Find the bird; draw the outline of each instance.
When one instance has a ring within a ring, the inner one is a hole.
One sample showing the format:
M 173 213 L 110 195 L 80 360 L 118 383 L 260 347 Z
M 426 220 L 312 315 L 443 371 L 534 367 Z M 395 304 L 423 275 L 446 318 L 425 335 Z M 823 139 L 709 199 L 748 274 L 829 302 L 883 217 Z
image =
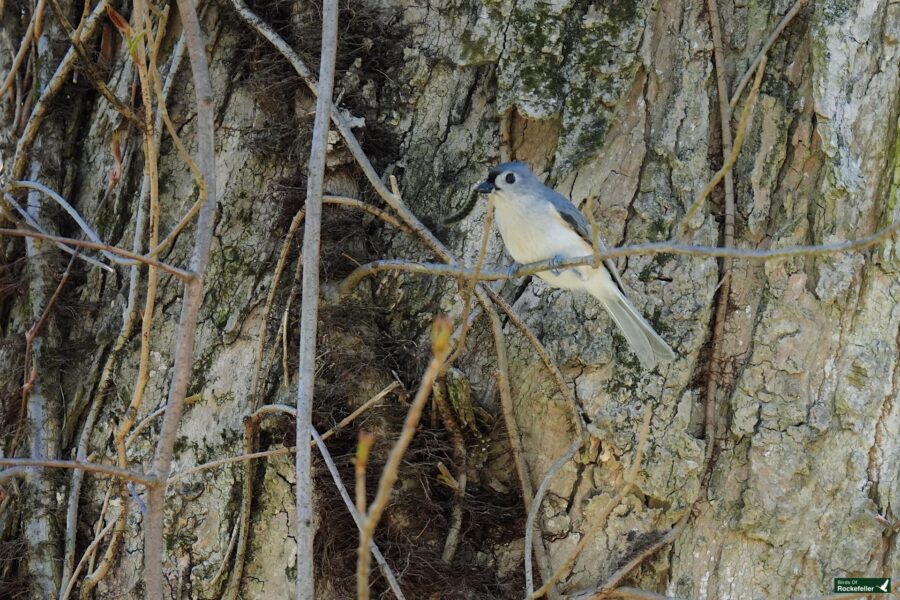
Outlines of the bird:
M 528 263 L 549 260 L 555 265 L 567 258 L 586 256 L 593 253 L 592 229 L 581 211 L 567 198 L 541 182 L 522 161 L 500 163 L 490 169 L 486 178 L 474 188 L 480 194 L 489 195 L 493 203 L 495 220 L 506 250 L 516 263 Z M 615 265 L 607 259 L 598 268 L 583 266 L 537 272 L 537 276 L 555 288 L 589 293 L 604 307 L 645 369 L 652 370 L 661 362 L 671 362 L 676 354 L 626 297 Z

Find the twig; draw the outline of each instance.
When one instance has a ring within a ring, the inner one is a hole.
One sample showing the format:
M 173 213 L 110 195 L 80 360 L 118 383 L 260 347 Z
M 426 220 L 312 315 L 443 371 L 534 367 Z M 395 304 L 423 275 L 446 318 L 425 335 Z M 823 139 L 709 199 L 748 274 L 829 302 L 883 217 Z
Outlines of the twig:
M 531 562 L 532 546 L 536 520 L 540 510 L 542 501 L 551 481 L 556 474 L 575 454 L 584 445 L 580 439 L 572 443 L 565 453 L 551 465 L 538 488 L 531 503 L 526 521 L 525 536 L 525 556 L 524 560 L 526 581 L 526 594 L 531 595 L 534 590 L 533 574 Z
M 579 437 L 583 436 L 586 429 L 585 420 L 582 409 L 574 395 L 568 386 L 557 364 L 550 356 L 546 349 L 534 333 L 505 300 L 498 294 L 490 288 L 485 288 L 491 300 L 506 314 L 510 321 L 527 339 L 546 367 L 555 381 L 561 394 L 572 408 L 575 428 Z
M 0 229 L 0 236 L 38 239 L 81 248 L 105 251 L 149 265 L 171 274 L 185 282 L 195 280 L 195 274 L 167 264 L 115 246 L 40 233 L 26 230 L 14 229 Z M 78 258 L 86 258 L 79 254 Z
M 40 124 L 48 109 L 52 98 L 57 94 L 68 79 L 68 75 L 72 72 L 77 54 L 74 48 L 70 47 L 47 84 L 41 92 L 40 96 L 32 109 L 24 130 L 18 139 L 12 166 L 10 170 L 10 179 L 21 179 L 26 169 L 29 151 L 37 134 Z M 108 0 L 100 0 L 85 22 L 81 36 L 83 41 L 88 41 L 98 29 L 108 5 Z
M 245 453 L 240 455 L 210 461 L 185 470 L 172 474 L 168 479 L 168 483 L 173 483 L 184 479 L 199 472 L 231 464 L 252 461 L 252 460 L 296 453 L 296 447 L 284 447 L 271 450 Z
M 510 384 L 510 376 L 507 351 L 502 324 L 496 311 L 491 305 L 485 308 L 490 319 L 497 361 L 497 367 L 496 378 L 499 390 L 502 410 L 515 466 L 522 491 L 522 497 L 526 514 L 529 510 L 534 496 L 530 473 L 524 458 L 524 451 L 515 414 Z M 547 581 L 552 572 L 549 559 L 543 543 L 543 539 L 539 537 L 534 539 L 533 545 L 537 562 L 543 581 Z M 556 593 L 552 582 L 548 587 L 553 597 Z
M 610 597 L 617 598 L 621 598 L 625 600 L 683 600 L 678 598 L 664 595 L 649 591 L 631 587 L 622 587 L 611 591 L 610 593 Z
M 102 400 L 110 383 L 117 356 L 130 338 L 137 316 L 137 305 L 140 271 L 137 267 L 131 267 L 129 277 L 129 288 L 120 331 L 102 371 L 91 408 L 86 418 L 75 454 L 78 460 L 85 460 L 91 435 L 102 406 Z M 78 505 L 84 472 L 74 471 L 72 478 L 67 511 L 64 567 L 60 590 L 68 589 L 73 583 L 75 576 L 69 582 L 69 577 L 74 561 L 78 516 Z M 145 172 L 137 199 L 137 205 L 132 242 L 132 252 L 137 256 L 142 248 L 146 218 L 145 201 L 149 196 L 149 175 Z M 175 45 L 163 90 L 163 97 L 159 104 L 165 103 L 174 82 L 183 57 L 185 44 L 183 34 Z M 105 561 L 101 564 L 102 570 L 94 571 L 92 560 L 89 569 L 90 573 L 85 579 L 82 589 L 88 592 L 104 577 L 108 569 Z M 142 430 L 154 419 L 164 412 L 165 406 L 145 417 L 131 432 L 126 441 L 126 447 L 130 447 Z M 154 132 L 158 146 L 161 130 L 161 116 L 158 112 Z
M 321 436 L 324 441 L 349 424 L 361 414 L 398 388 L 403 386 L 398 382 L 394 381 L 378 393 L 368 400 L 324 434 Z
M 141 119 L 109 89 L 98 71 L 96 66 L 90 58 L 84 45 L 68 20 L 58 0 L 50 0 L 54 12 L 63 29 L 69 37 L 72 47 L 78 56 L 83 67 L 83 72 L 103 97 L 125 118 L 137 126 L 142 127 Z
M 449 340 L 451 333 L 451 326 L 448 317 L 439 316 L 435 319 L 432 329 L 432 358 L 422 378 L 419 388 L 406 416 L 401 433 L 393 447 L 383 468 L 376 495 L 370 506 L 364 522 L 361 527 L 357 569 L 357 599 L 369 600 L 369 547 L 376 527 L 388 503 L 394 483 L 398 477 L 398 471 L 400 463 L 413 438 L 425 405 L 430 395 L 434 381 L 449 353 Z
M 11 194 L 4 193 L 3 197 L 15 210 L 21 216 L 25 223 L 38 233 L 48 237 L 52 237 L 32 216 L 27 210 L 21 206 Z M 60 249 L 92 265 L 100 268 L 108 272 L 112 273 L 113 269 L 108 265 L 78 252 L 66 245 L 57 241 L 53 243 Z M 0 206 L 0 214 L 6 219 L 13 222 L 18 222 L 15 218 Z M 27 237 L 20 234 L 19 237 Z
M 784 16 L 770 35 L 739 81 L 729 103 L 730 106 L 733 110 L 737 104 L 744 89 L 756 70 L 758 66 L 766 56 L 768 51 L 784 30 L 791 22 L 801 9 L 810 0 L 797 0 L 794 4 Z
M 707 0 L 707 4 L 713 45 L 722 143 L 723 169 L 727 168 L 724 175 L 725 203 L 724 227 L 725 233 L 725 246 L 733 246 L 734 220 L 734 192 L 733 175 L 731 170 L 743 141 L 742 133 L 744 129 L 743 123 L 739 124 L 738 129 L 739 140 L 734 144 L 731 128 L 731 108 L 728 104 L 728 90 L 725 57 L 722 38 L 721 27 L 717 4 L 718 0 Z M 755 86 L 755 93 L 751 93 L 751 98 L 741 116 L 743 121 L 751 111 L 758 93 L 758 86 Z M 689 219 L 682 221 L 685 233 Z M 733 151 L 733 146 L 738 149 Z
M 184 401 L 192 364 L 192 357 L 198 314 L 203 298 L 202 278 L 208 261 L 217 206 L 217 191 L 215 171 L 214 120 L 213 111 L 214 103 L 205 44 L 196 11 L 191 0 L 178 0 L 178 6 L 191 62 L 197 109 L 198 165 L 208 189 L 208 197 L 200 211 L 189 269 L 198 276 L 185 285 L 181 315 L 176 335 L 177 343 L 167 408 L 154 458 L 152 470 L 161 483 L 148 489 L 148 513 L 145 530 L 144 567 L 146 588 L 145 593 L 150 600 L 162 600 L 163 594 L 162 559 L 163 543 L 165 482 L 169 474 L 178 427 L 184 408 Z
M 151 476 L 109 465 L 84 461 L 60 460 L 25 458 L 0 458 L 0 466 L 23 467 L 37 467 L 67 469 L 76 469 L 105 475 L 147 486 L 152 485 L 156 480 Z
M 30 189 L 38 191 L 52 199 L 68 213 L 79 227 L 91 241 L 97 244 L 105 246 L 106 245 L 88 224 L 84 220 L 75 208 L 57 192 L 38 182 L 23 180 L 10 182 L 8 189 Z M 109 259 L 120 264 L 128 266 L 134 266 L 137 262 L 133 260 L 124 260 L 120 258 L 115 253 L 100 249 L 101 253 Z
M 193 219 L 205 203 L 208 193 L 206 182 L 199 168 L 177 133 L 177 129 L 171 121 L 167 108 L 167 91 L 161 83 L 157 66 L 158 47 L 164 30 L 165 20 L 169 14 L 167 5 L 157 33 L 157 40 L 151 53 L 149 74 L 157 97 L 158 117 L 155 127 L 159 128 L 159 122 L 164 123 L 181 159 L 188 167 L 195 181 L 198 191 L 198 198 L 192 207 L 166 237 L 148 253 L 148 256 L 155 256 L 170 244 Z M 160 137 L 157 132 L 157 152 Z
M 456 486 L 454 490 L 454 503 L 451 512 L 451 520 L 444 546 L 441 559 L 446 564 L 451 564 L 457 548 L 462 524 L 462 505 L 465 497 L 467 481 L 467 454 L 462 430 L 445 398 L 441 383 L 437 383 L 433 389 L 433 396 L 441 416 L 453 439 L 454 457 L 456 464 Z
M 34 341 L 48 317 L 70 275 L 72 265 L 74 260 L 73 255 L 55 290 L 38 319 L 25 333 L 25 346 L 23 362 L 23 384 L 21 392 L 22 397 L 21 401 L 20 416 L 10 447 L 9 454 L 14 454 L 18 444 L 26 414 L 28 399 L 35 376 L 34 369 L 29 369 L 32 350 Z
M 71 576 L 62 581 L 64 585 L 60 600 L 67 600 L 73 591 L 78 577 L 81 571 L 91 554 L 96 550 L 103 539 L 112 530 L 117 521 L 110 521 L 104 529 L 96 535 L 83 554 L 77 565 L 72 572 Z
M 541 588 L 528 596 L 529 600 L 541 597 L 547 592 L 550 586 L 556 582 L 571 569 L 580 553 L 594 537 L 604 526 L 612 510 L 616 508 L 630 491 L 635 481 L 642 462 L 644 449 L 649 433 L 650 418 L 652 413 L 650 405 L 646 408 L 641 430 L 639 434 L 635 457 L 623 480 L 619 485 L 617 491 L 602 509 L 597 517 L 592 520 L 587 530 L 563 563 L 544 584 Z
M 244 465 L 240 510 L 238 514 L 238 535 L 234 563 L 224 592 L 221 596 L 223 600 L 234 600 L 239 594 L 245 560 L 250 528 L 250 516 L 253 499 L 253 479 L 255 475 L 253 461 L 247 461 Z M 254 414 L 244 419 L 244 432 L 243 441 L 245 454 L 251 454 L 255 445 L 256 433 L 260 417 Z M 291 408 L 292 414 L 296 415 L 295 409 Z M 177 474 L 172 479 L 178 478 Z
M 336 466 L 324 442 L 315 429 L 311 428 L 310 432 L 314 441 L 318 447 L 324 461 L 346 506 L 358 528 L 363 529 L 363 516 L 356 509 L 341 479 Z M 369 548 L 380 568 L 382 573 L 398 600 L 405 600 L 396 578 L 374 541 L 370 541 Z
M 642 255 L 668 254 L 701 257 L 726 257 L 738 260 L 763 261 L 801 257 L 813 257 L 862 250 L 882 243 L 900 232 L 900 220 L 867 236 L 845 241 L 815 245 L 801 245 L 770 249 L 751 249 L 680 244 L 665 242 L 644 243 L 614 248 L 599 253 L 603 259 Z M 474 269 L 450 264 L 432 263 L 422 263 L 406 260 L 386 259 L 371 262 L 356 269 L 341 283 L 341 293 L 350 293 L 363 278 L 382 271 L 398 271 L 458 278 L 475 276 Z M 519 278 L 554 268 L 566 269 L 573 267 L 591 265 L 594 259 L 593 255 L 567 258 L 553 264 L 548 260 L 524 264 L 511 275 L 508 271 L 484 269 L 478 276 L 479 281 L 493 281 Z
M 744 136 L 749 128 L 751 114 L 757 98 L 766 63 L 765 57 L 761 60 L 753 88 L 741 115 L 734 150 L 731 146 L 731 109 L 728 103 L 728 88 L 726 80 L 724 51 L 722 47 L 721 30 L 716 0 L 707 0 L 714 47 L 717 81 L 717 88 L 723 145 L 722 152 L 725 165 L 734 164 Z M 723 358 L 722 341 L 730 296 L 732 259 L 723 257 L 721 267 L 722 284 L 718 290 L 717 306 L 712 341 L 712 355 L 708 367 L 707 394 L 705 412 L 705 433 L 707 445 L 705 456 L 705 471 L 711 468 L 717 417 L 717 391 Z M 725 196 L 723 232 L 724 245 L 730 247 L 734 245 L 734 218 L 735 206 L 732 174 L 729 169 L 725 177 Z M 685 232 L 689 221 L 685 219 L 682 224 Z
M 156 68 L 152 57 L 154 53 L 152 41 L 160 38 L 168 17 L 168 6 L 162 13 L 157 28 L 157 36 L 153 35 L 152 21 L 147 1 L 135 0 L 133 12 L 136 32 L 133 39 L 130 33 L 125 35 L 131 57 L 136 65 L 140 84 L 139 89 L 144 107 L 143 116 L 143 128 L 144 170 L 149 191 L 149 234 L 148 245 L 151 249 L 157 246 L 159 239 L 160 205 L 159 198 L 159 158 L 161 134 L 157 131 L 159 119 L 155 119 L 153 113 L 154 79 L 149 72 Z M 150 267 L 147 274 L 147 288 L 141 327 L 138 374 L 133 388 L 131 400 L 117 429 L 114 437 L 118 464 L 122 469 L 128 466 L 126 439 L 140 411 L 149 377 L 149 365 L 153 319 L 156 304 L 158 284 L 157 269 Z M 119 513 L 116 526 L 100 567 L 88 577 L 82 589 L 82 599 L 87 600 L 91 590 L 108 571 L 115 557 L 115 553 L 125 534 L 130 497 L 129 490 L 123 484 L 119 493 L 122 509 Z M 155 573 L 149 572 L 147 578 L 156 578 Z M 148 52 L 151 58 L 148 66 Z M 160 108 L 159 115 L 164 114 Z
M 478 276 L 482 269 L 491 232 L 494 208 L 493 195 L 491 195 L 488 200 L 485 214 L 481 241 L 477 258 L 473 277 L 466 280 L 466 288 L 463 297 L 463 308 L 461 318 L 461 328 L 455 350 L 447 361 L 446 369 L 450 367 L 464 351 L 467 333 L 469 329 L 469 316 L 472 304 L 472 299 Z M 392 184 L 396 187 L 396 180 L 392 178 Z
M 235 523 L 232 528 L 232 532 L 230 536 L 228 545 L 222 557 L 222 563 L 210 582 L 204 585 L 204 590 L 208 597 L 222 597 L 219 591 L 220 584 L 228 569 L 229 559 L 237 544 L 240 525 L 239 523 Z
M 366 487 L 366 469 L 371 450 L 375 440 L 374 435 L 368 432 L 360 431 L 358 435 L 358 440 L 356 454 L 353 460 L 355 476 L 356 509 L 360 514 L 364 514 L 367 508 Z
M 168 480 L 171 483 L 185 478 L 198 472 L 221 466 L 255 459 L 292 453 L 297 450 L 293 446 L 274 450 L 255 452 L 250 452 L 237 456 L 214 460 L 171 475 Z M 323 440 L 332 436 L 400 385 L 398 382 L 394 382 L 386 388 L 371 398 L 332 428 L 322 435 Z M 261 416 L 282 413 L 296 418 L 296 408 L 284 405 L 264 405 L 248 418 L 255 423 Z M 160 413 L 160 411 L 155 411 L 148 419 Z M 310 442 L 311 447 L 314 442 Z
M 348 197 L 331 195 L 323 195 L 322 199 L 323 203 L 349 207 L 358 209 L 373 215 L 386 223 L 399 230 L 405 232 L 410 232 L 409 228 L 387 212 L 360 200 Z
M 23 37 L 18 50 L 14 58 L 9 72 L 0 87 L 0 98 L 1 100 L 12 87 L 12 85 L 15 81 L 16 75 L 23 61 L 32 42 L 35 24 L 36 16 L 33 14 L 29 22 L 29 24 Z
M 680 237 L 685 235 L 694 216 L 708 196 L 724 178 L 726 182 L 726 199 L 728 194 L 728 183 L 732 168 L 736 162 L 748 129 L 751 123 L 750 118 L 754 109 L 766 63 L 763 58 L 757 71 L 757 76 L 747 101 L 742 110 L 733 147 L 727 152 L 727 158 L 722 166 L 692 203 L 682 220 L 676 237 Z M 723 138 L 727 129 L 730 133 L 730 124 L 726 123 L 723 127 Z M 734 223 L 732 218 L 730 227 L 733 236 Z M 727 115 L 730 121 L 730 110 L 726 110 Z M 733 205 L 733 188 L 731 194 Z
M 643 549 L 621 566 L 601 585 L 587 592 L 580 592 L 574 595 L 580 598 L 586 594 L 592 599 L 600 599 L 613 590 L 636 566 L 640 564 L 648 557 L 677 539 L 685 527 L 691 515 L 691 511 L 687 511 L 665 535 Z
M 250 406 L 255 410 L 259 405 L 260 394 L 258 389 L 259 385 L 259 377 L 261 369 L 268 327 L 268 321 L 283 270 L 286 264 L 291 242 L 297 230 L 305 217 L 307 208 L 303 207 L 296 213 L 291 222 L 284 240 L 269 289 L 263 313 L 253 373 L 249 389 L 251 396 Z
M 314 598 L 314 540 L 312 494 L 311 455 L 308 443 L 312 426 L 312 406 L 314 390 L 319 291 L 319 268 L 322 195 L 332 100 L 336 56 L 338 13 L 337 0 L 324 0 L 322 11 L 322 34 L 318 94 L 308 169 L 306 204 L 306 215 L 302 253 L 303 273 L 300 326 L 296 431 L 298 450 L 296 456 L 296 494 L 297 560 L 296 595 L 298 600 Z M 364 555 L 368 556 L 368 546 L 363 546 Z

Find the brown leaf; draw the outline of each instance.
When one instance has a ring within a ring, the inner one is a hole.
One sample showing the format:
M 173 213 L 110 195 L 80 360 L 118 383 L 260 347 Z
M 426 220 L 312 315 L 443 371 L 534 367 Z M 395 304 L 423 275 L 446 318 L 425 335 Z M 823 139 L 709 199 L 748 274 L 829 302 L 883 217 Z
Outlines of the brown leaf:
M 121 178 L 123 167 L 123 162 L 121 144 L 121 134 L 119 130 L 113 131 L 111 142 L 111 151 L 116 164 L 115 168 L 110 172 L 110 183 L 114 185 Z
M 132 38 L 132 29 L 126 19 L 121 14 L 111 7 L 107 7 L 107 12 L 111 22 L 121 34 L 127 38 Z

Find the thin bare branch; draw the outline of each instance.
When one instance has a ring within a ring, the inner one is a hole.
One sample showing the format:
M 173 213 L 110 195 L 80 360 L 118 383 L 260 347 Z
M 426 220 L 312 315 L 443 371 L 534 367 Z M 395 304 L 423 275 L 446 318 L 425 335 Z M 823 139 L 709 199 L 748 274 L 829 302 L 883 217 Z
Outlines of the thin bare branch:
M 733 217 L 733 187 L 728 187 L 731 175 L 731 170 L 736 162 L 746 135 L 751 124 L 750 117 L 753 112 L 766 64 L 765 58 L 760 63 L 755 82 L 748 99 L 742 110 L 733 147 L 725 146 L 727 158 L 722 166 L 692 203 L 682 220 L 677 230 L 677 237 L 683 237 L 687 232 L 691 221 L 706 199 L 724 178 L 726 182 L 726 200 L 730 193 L 732 208 L 732 218 L 730 224 L 730 229 L 733 235 L 734 226 Z M 723 138 L 726 130 L 730 139 L 730 109 L 725 105 L 723 121 Z M 726 218 L 726 227 L 729 222 Z M 727 116 L 728 121 L 724 121 Z
M 745 87 L 752 77 L 758 66 L 766 56 L 768 51 L 785 29 L 799 12 L 801 8 L 809 2 L 809 0 L 797 0 L 777 25 L 743 75 L 737 85 L 729 103 L 731 109 L 735 108 Z
M 629 573 L 646 559 L 678 538 L 685 527 L 692 513 L 689 509 L 667 533 L 629 559 L 625 564 L 620 566 L 603 584 L 586 593 L 589 597 L 599 599 L 614 589 Z M 581 597 L 583 592 L 575 595 Z
M 131 259 L 137 262 L 153 266 L 173 275 L 184 282 L 192 281 L 196 276 L 192 273 L 124 249 L 105 244 L 86 241 L 17 229 L 0 229 L 0 236 L 23 238 L 31 238 L 43 240 L 70 246 L 96 250 L 101 250 Z M 86 258 L 80 254 L 77 258 Z
M 343 196 L 323 195 L 323 203 L 349 207 L 358 209 L 373 215 L 386 223 L 399 230 L 405 232 L 410 232 L 409 228 L 387 212 L 360 200 Z
M 35 230 L 39 234 L 47 237 L 52 237 L 32 216 L 29 212 L 22 207 L 11 194 L 4 193 L 3 197 L 14 209 L 18 213 L 28 226 Z M 60 249 L 92 265 L 100 268 L 108 272 L 112 273 L 113 269 L 108 265 L 90 257 L 82 254 L 70 247 L 60 242 L 53 242 Z M 3 217 L 12 222 L 18 222 L 15 218 L 4 209 L 0 208 Z M 19 237 L 28 237 L 20 234 Z
M 70 596 L 73 590 L 80 572 L 91 555 L 98 548 L 104 537 L 110 533 L 116 524 L 116 521 L 110 521 L 103 530 L 99 532 L 88 546 L 72 573 L 71 577 L 64 580 L 64 588 L 59 600 L 67 600 Z
M 51 101 L 67 81 L 69 75 L 73 69 L 77 55 L 74 48 L 70 47 L 47 84 L 41 92 L 40 96 L 32 109 L 24 129 L 18 140 L 12 166 L 9 172 L 11 180 L 21 179 L 28 164 L 28 155 L 43 119 L 49 107 Z M 99 28 L 108 5 L 108 0 L 100 0 L 91 12 L 90 17 L 86 20 L 81 33 L 81 39 L 86 42 L 94 35 Z M 39 29 L 36 24 L 35 33 Z
M 306 208 L 302 254 L 303 272 L 300 324 L 296 430 L 298 449 L 296 456 L 296 494 L 297 560 L 296 595 L 298 600 L 314 598 L 314 539 L 312 493 L 311 455 L 308 443 L 312 426 L 312 407 L 314 391 L 319 292 L 319 273 L 320 239 L 323 185 L 330 119 L 333 108 L 332 99 L 336 57 L 338 13 L 337 0 L 324 0 L 322 11 L 322 32 L 320 66 L 313 134 L 308 165 Z M 362 549 L 368 557 L 368 545 Z
M 642 255 L 669 254 L 708 258 L 721 257 L 752 261 L 766 261 L 802 257 L 815 257 L 862 250 L 884 243 L 900 231 L 900 220 L 867 236 L 851 240 L 815 245 L 792 246 L 768 249 L 750 249 L 680 244 L 665 242 L 654 242 L 637 244 L 615 248 L 599 252 L 602 259 Z M 458 278 L 475 276 L 474 269 L 451 264 L 425 263 L 394 259 L 386 259 L 371 262 L 356 269 L 341 283 L 341 294 L 349 294 L 363 278 L 384 271 L 396 271 Z M 555 268 L 563 269 L 594 264 L 594 255 L 567 258 L 553 264 L 548 260 L 525 264 L 511 274 L 507 271 L 484 269 L 478 276 L 478 281 L 493 281 L 519 278 Z
M 466 287 L 463 297 L 463 308 L 461 318 L 461 328 L 455 350 L 448 360 L 446 367 L 451 366 L 465 350 L 466 338 L 470 323 L 469 316 L 472 304 L 472 299 L 477 283 L 477 278 L 482 269 L 492 228 L 494 208 L 493 195 L 491 195 L 488 200 L 483 226 L 482 236 L 473 277 L 466 280 Z M 396 180 L 392 178 L 392 182 L 396 188 Z
M 584 445 L 580 439 L 572 443 L 565 453 L 550 466 L 535 494 L 528 511 L 525 532 L 525 556 L 526 594 L 531 595 L 534 591 L 534 581 L 531 560 L 533 537 L 536 529 L 535 524 L 545 494 L 554 476 L 575 454 Z
M 71 217 L 90 240 L 97 244 L 105 246 L 106 245 L 69 202 L 55 191 L 44 185 L 38 182 L 23 180 L 10 182 L 8 189 L 30 189 L 38 191 L 55 201 Z M 134 260 L 124 260 L 112 252 L 104 250 L 100 250 L 103 255 L 115 262 L 127 266 L 134 266 L 138 262 Z
M 367 600 L 369 596 L 369 549 L 375 529 L 388 503 L 393 486 L 398 477 L 399 465 L 414 436 L 425 405 L 430 395 L 435 379 L 438 375 L 449 353 L 449 341 L 451 330 L 449 319 L 445 317 L 437 317 L 432 328 L 432 358 L 422 378 L 419 388 L 406 416 L 400 435 L 391 450 L 382 471 L 376 495 L 370 506 L 364 522 L 360 529 L 360 539 L 357 570 L 357 599 Z
M 67 469 L 77 469 L 109 476 L 147 486 L 151 485 L 156 481 L 153 477 L 137 472 L 118 468 L 114 466 L 84 461 L 55 460 L 47 459 L 17 458 L 0 458 L 0 466 L 20 467 L 37 467 Z
M 360 514 L 364 514 L 367 509 L 366 484 L 366 471 L 371 449 L 375 440 L 374 435 L 368 432 L 360 431 L 358 435 L 356 454 L 353 460 L 355 479 L 356 509 Z
M 178 0 L 178 6 L 191 63 L 197 110 L 198 166 L 208 189 L 208 197 L 200 211 L 189 268 L 198 276 L 185 284 L 181 315 L 176 334 L 177 344 L 166 412 L 154 458 L 152 470 L 161 483 L 148 489 L 148 514 L 145 529 L 144 569 L 147 598 L 160 600 L 164 597 L 162 571 L 165 483 L 170 471 L 177 431 L 184 409 L 184 402 L 191 368 L 198 313 L 203 299 L 203 277 L 209 257 L 217 204 L 217 189 L 215 171 L 214 117 L 213 112 L 214 102 L 205 43 L 194 4 L 191 0 Z
M 316 444 L 342 498 L 355 523 L 360 530 L 363 526 L 363 516 L 356 509 L 342 480 L 335 464 L 322 438 L 313 427 L 310 432 Z M 369 548 L 380 568 L 382 573 L 398 600 L 405 600 L 396 578 L 374 541 L 370 541 Z
M 526 514 L 530 509 L 534 497 L 532 481 L 527 465 L 524 459 L 524 452 L 512 398 L 507 350 L 503 328 L 499 316 L 493 306 L 488 305 L 485 309 L 490 319 L 497 361 L 497 370 L 496 377 L 500 395 L 501 407 L 506 427 L 515 466 L 522 491 L 522 497 Z M 534 552 L 543 581 L 547 581 L 552 573 L 549 558 L 542 539 L 539 535 L 533 542 Z M 552 597 L 556 597 L 555 582 L 551 582 L 546 586 Z
M 52 8 L 63 29 L 69 37 L 72 47 L 77 54 L 83 68 L 83 72 L 99 92 L 123 117 L 139 127 L 143 125 L 139 117 L 109 89 L 90 57 L 84 45 L 67 18 L 58 0 L 50 0 Z
M 544 583 L 542 587 L 528 596 L 528 600 L 532 600 L 543 596 L 553 584 L 561 579 L 573 566 L 578 556 L 599 531 L 604 527 L 609 516 L 614 508 L 620 504 L 630 491 L 636 480 L 643 458 L 644 449 L 649 433 L 652 411 L 649 404 L 645 410 L 642 427 L 638 436 L 637 446 L 634 459 L 624 478 L 611 498 L 596 517 L 592 518 L 589 526 L 578 543 L 559 568 L 555 571 L 550 579 Z
M 586 426 L 583 411 L 575 396 L 569 388 L 558 366 L 549 353 L 534 333 L 506 301 L 492 289 L 485 287 L 488 296 L 507 316 L 512 324 L 525 336 L 548 370 L 556 383 L 561 395 L 566 399 L 573 412 L 573 420 L 576 432 L 580 438 L 585 434 Z
M 359 416 L 377 403 L 389 394 L 402 386 L 399 381 L 394 381 L 378 393 L 357 408 L 349 415 L 343 419 L 336 425 L 322 435 L 322 439 L 326 440 L 333 435 L 348 425 Z
M 0 98 L 1 100 L 12 87 L 19 69 L 23 62 L 29 48 L 32 42 L 35 24 L 35 20 L 36 15 L 33 14 L 13 61 L 9 72 L 0 87 Z
M 448 564 L 452 562 L 458 545 L 462 522 L 462 504 L 465 497 L 467 482 L 467 454 L 462 430 L 444 394 L 442 382 L 437 382 L 433 388 L 433 397 L 447 429 L 451 434 L 453 440 L 454 458 L 456 463 L 456 472 L 454 494 L 454 503 L 451 512 L 451 519 L 441 558 L 444 563 Z
M 173 474 L 168 478 L 168 482 L 171 483 L 182 480 L 196 473 L 226 465 L 258 459 L 296 453 L 296 447 L 285 447 L 272 450 L 262 451 L 243 454 L 236 456 L 219 459 L 202 464 Z
M 34 341 L 47 319 L 70 275 L 73 262 L 76 257 L 72 256 L 67 267 L 50 299 L 45 306 L 39 318 L 25 333 L 25 346 L 23 362 L 23 385 L 21 391 L 21 405 L 19 413 L 21 416 L 18 421 L 13 438 L 10 444 L 9 454 L 14 455 L 21 435 L 26 417 L 28 400 L 36 375 L 35 368 L 30 368 L 31 362 L 31 355 Z

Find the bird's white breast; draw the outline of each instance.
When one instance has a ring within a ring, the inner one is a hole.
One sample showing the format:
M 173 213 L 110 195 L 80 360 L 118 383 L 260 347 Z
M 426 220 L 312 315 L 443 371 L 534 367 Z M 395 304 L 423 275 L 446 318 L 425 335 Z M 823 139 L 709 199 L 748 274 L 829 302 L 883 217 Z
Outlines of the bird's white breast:
M 505 246 L 512 258 L 519 263 L 528 263 L 546 260 L 556 257 L 576 257 L 591 254 L 592 248 L 563 220 L 551 203 L 527 196 L 510 197 L 503 194 L 496 194 L 494 199 L 496 222 Z M 601 285 L 608 279 L 605 269 L 595 270 L 588 267 L 563 269 L 558 275 L 548 271 L 538 272 L 538 276 L 552 286 L 565 289 L 589 291 L 598 275 L 602 280 Z
M 516 262 L 525 263 L 547 260 L 556 256 L 568 257 L 581 256 L 591 253 L 591 248 L 577 233 L 564 223 L 554 207 L 550 203 L 537 200 L 527 196 L 511 198 L 498 193 L 495 198 L 495 216 L 498 228 L 507 250 Z

